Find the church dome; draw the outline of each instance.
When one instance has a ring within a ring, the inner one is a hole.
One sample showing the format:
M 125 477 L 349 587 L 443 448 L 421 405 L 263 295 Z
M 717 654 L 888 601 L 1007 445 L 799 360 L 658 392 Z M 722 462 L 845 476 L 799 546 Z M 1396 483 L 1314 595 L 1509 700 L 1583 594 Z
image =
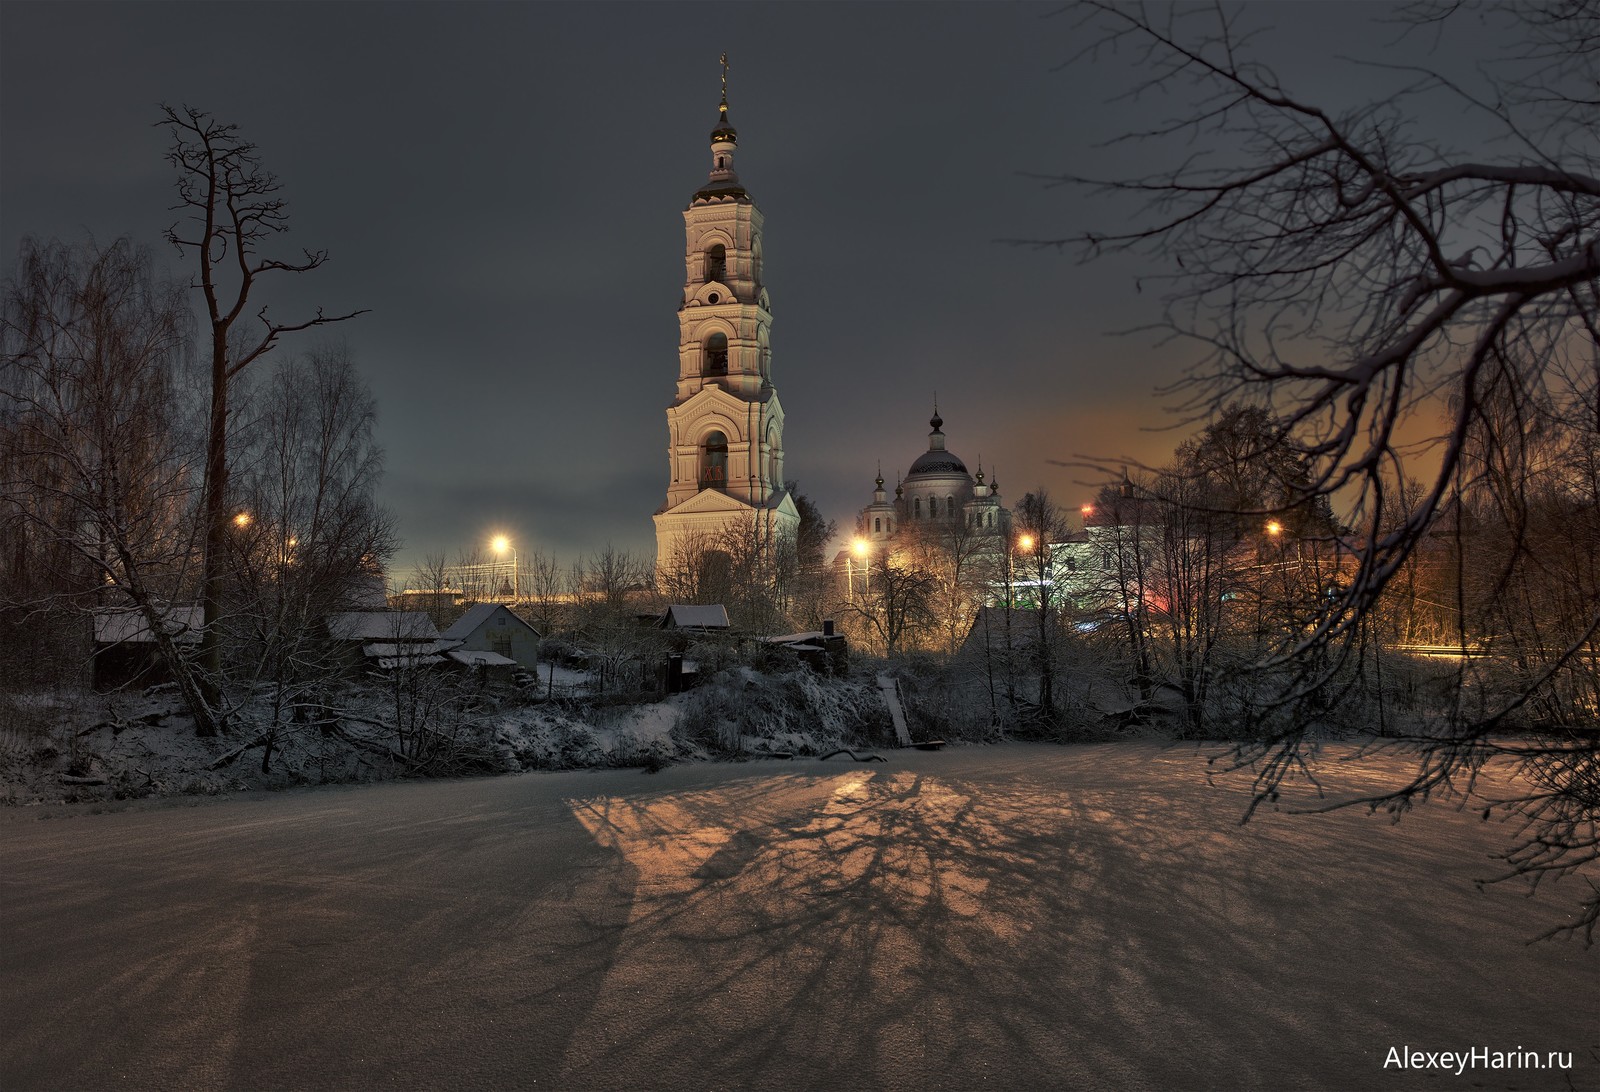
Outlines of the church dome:
M 709 136 L 714 165 L 707 183 L 695 192 L 690 202 L 733 200 L 739 202 L 750 202 L 750 197 L 733 168 L 733 152 L 737 144 L 737 133 L 728 116 L 728 106 L 726 98 L 726 72 L 725 68 L 723 97 L 719 106 L 718 123 Z
M 929 449 L 912 463 L 907 475 L 907 480 L 931 477 L 969 476 L 967 467 L 959 457 L 945 448 L 942 430 L 943 420 L 936 408 L 930 422 L 931 429 Z
M 969 472 L 963 461 L 952 452 L 945 450 L 929 450 L 911 464 L 907 478 L 938 475 L 965 475 Z

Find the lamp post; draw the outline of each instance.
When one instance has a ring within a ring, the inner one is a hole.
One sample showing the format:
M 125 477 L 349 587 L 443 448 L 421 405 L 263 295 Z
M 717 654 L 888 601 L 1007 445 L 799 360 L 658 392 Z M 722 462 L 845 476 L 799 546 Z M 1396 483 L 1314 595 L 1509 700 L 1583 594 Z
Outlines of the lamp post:
M 516 548 L 506 535 L 498 535 L 493 539 L 491 544 L 494 551 L 497 555 L 502 556 L 509 550 L 511 554 L 512 574 L 513 600 L 520 600 L 520 575 L 518 571 Z
M 870 545 L 863 539 L 858 537 L 853 540 L 851 550 L 853 556 L 847 562 L 847 574 L 848 592 L 853 598 L 853 570 L 856 557 L 862 559 L 864 564 L 864 594 L 870 589 Z

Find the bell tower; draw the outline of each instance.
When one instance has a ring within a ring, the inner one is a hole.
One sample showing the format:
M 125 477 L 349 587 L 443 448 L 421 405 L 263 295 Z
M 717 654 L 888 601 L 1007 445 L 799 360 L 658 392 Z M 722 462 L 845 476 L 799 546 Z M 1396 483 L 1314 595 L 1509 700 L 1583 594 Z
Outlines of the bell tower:
M 655 515 L 658 573 L 691 560 L 687 554 L 712 548 L 730 528 L 755 528 L 767 541 L 795 533 L 799 515 L 784 486 L 783 413 L 772 379 L 770 347 L 770 302 L 763 278 L 762 216 L 734 170 L 737 134 L 728 116 L 726 54 L 722 55 L 722 93 L 717 124 L 710 134 L 711 168 L 707 182 L 694 193 L 685 211 L 685 280 L 679 312 L 678 370 L 675 397 L 667 410 L 669 475 L 666 501 Z

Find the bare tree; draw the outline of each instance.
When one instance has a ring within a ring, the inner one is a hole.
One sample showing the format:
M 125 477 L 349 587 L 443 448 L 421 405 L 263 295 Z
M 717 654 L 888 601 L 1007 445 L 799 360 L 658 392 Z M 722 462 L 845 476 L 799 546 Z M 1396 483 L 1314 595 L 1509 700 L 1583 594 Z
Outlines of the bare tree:
M 192 322 L 179 285 L 157 276 L 147 253 L 123 239 L 106 248 L 25 242 L 15 280 L 8 283 L 0 339 L 4 351 L 0 387 L 0 540 L 6 544 L 0 563 L 6 606 L 27 611 L 128 607 L 136 610 L 197 717 L 207 707 L 183 649 L 183 626 L 170 608 L 194 588 L 195 544 L 187 514 L 196 487 L 183 405 L 183 370 L 192 348 Z
M 360 608 L 365 586 L 396 544 L 392 521 L 374 500 L 382 459 L 374 439 L 375 402 L 344 345 L 326 345 L 280 365 L 256 400 L 260 414 L 243 436 L 235 491 L 244 506 L 231 536 L 232 608 L 220 623 L 238 654 L 229 658 L 230 672 L 255 688 L 264 685 L 270 693 L 269 713 L 263 732 L 262 770 L 266 773 L 276 740 L 286 722 L 306 722 L 305 708 L 325 705 L 325 692 L 345 670 L 340 654 L 328 641 L 324 623 L 331 613 Z
M 652 635 L 638 620 L 635 613 L 649 595 L 652 577 L 649 564 L 627 551 L 618 549 L 608 543 L 605 548 L 572 568 L 570 576 L 571 593 L 575 602 L 579 635 L 590 653 L 599 659 L 599 688 L 604 689 L 622 683 L 629 667 L 637 668 Z
M 1600 104 L 1600 5 L 1591 0 L 1482 6 L 1423 4 L 1399 10 L 1400 22 L 1425 23 L 1447 45 L 1454 26 L 1474 13 L 1503 24 L 1504 56 L 1480 67 L 1473 87 L 1421 69 L 1367 71 L 1407 81 L 1371 105 L 1335 112 L 1295 94 L 1247 45 L 1251 7 L 1135 5 L 1089 0 L 1077 6 L 1091 38 L 1080 60 L 1132 59 L 1134 97 L 1175 97 L 1181 113 L 1125 139 L 1173 146 L 1174 166 L 1135 179 L 1069 179 L 1144 202 L 1144 213 L 1125 230 L 1076 237 L 1086 255 L 1125 251 L 1153 255 L 1168 271 L 1164 326 L 1199 347 L 1185 402 L 1195 412 L 1240 400 L 1269 404 L 1311 464 L 1300 497 L 1349 496 L 1359 562 L 1287 655 L 1331 648 L 1325 671 L 1331 673 L 1408 557 L 1476 483 L 1469 452 L 1499 448 L 1512 481 L 1528 481 L 1527 450 L 1504 444 L 1504 406 L 1558 405 L 1593 420 L 1596 403 L 1563 401 L 1564 376 L 1594 373 L 1600 354 Z M 1455 710 L 1444 727 L 1411 743 L 1423 754 L 1416 777 L 1381 800 L 1401 810 L 1433 789 L 1448 789 L 1496 754 L 1516 757 L 1530 788 L 1504 807 L 1529 817 L 1529 839 L 1511 856 L 1515 871 L 1534 877 L 1571 871 L 1600 859 L 1594 772 L 1600 761 L 1600 735 L 1548 733 L 1535 747 L 1497 743 L 1491 733 L 1503 725 L 1537 728 L 1529 703 L 1569 667 L 1594 672 L 1600 601 L 1586 597 L 1542 669 L 1488 707 Z M 1449 96 L 1487 128 L 1481 148 L 1464 154 L 1441 146 L 1407 110 L 1427 96 Z M 1289 727 L 1239 754 L 1258 771 L 1257 802 L 1275 797 L 1283 777 L 1305 765 L 1303 729 Z M 1404 428 L 1418 409 L 1443 411 L 1445 428 L 1430 453 L 1438 462 L 1413 506 L 1400 496 L 1402 479 L 1419 471 Z M 1590 937 L 1600 914 L 1598 891 L 1577 926 Z M 1307 679 L 1286 700 L 1312 693 L 1319 680 Z
M 297 261 L 264 256 L 260 248 L 288 228 L 287 207 L 278 181 L 261 163 L 255 146 L 241 139 L 237 129 L 191 107 L 162 107 L 160 126 L 169 129 L 173 142 L 167 158 L 178 173 L 178 210 L 185 217 L 167 231 L 167 241 L 191 259 L 209 327 L 210 403 L 205 451 L 205 480 L 201 516 L 204 531 L 202 599 L 205 624 L 201 639 L 203 708 L 196 712 L 197 733 L 212 735 L 220 728 L 221 620 L 227 579 L 225 568 L 230 520 L 229 459 L 230 391 L 241 373 L 275 346 L 283 334 L 352 318 L 361 311 L 327 317 L 320 309 L 311 317 L 284 323 L 271 318 L 265 305 L 246 315 L 257 280 L 269 274 L 310 272 L 326 262 L 327 252 L 305 250 Z M 251 332 L 239 321 L 248 317 L 260 324 Z
M 1012 558 L 1013 582 L 1023 593 L 1021 597 L 1030 611 L 1029 657 L 1036 671 L 1039 715 L 1048 723 L 1053 723 L 1056 715 L 1056 666 L 1062 640 L 1061 614 L 1065 603 L 1062 589 L 1056 581 L 1052 561 L 1052 549 L 1071 534 L 1064 510 L 1041 488 L 1024 495 L 1014 514 L 1015 530 Z
M 563 570 L 555 556 L 534 550 L 526 564 L 527 571 L 526 594 L 534 625 L 545 638 L 553 636 L 559 627 L 559 612 L 565 596 L 565 584 Z
M 914 551 L 880 548 L 870 553 L 861 569 L 851 574 L 845 609 L 886 656 L 892 658 L 916 642 L 917 636 L 935 628 L 936 618 L 929 602 L 935 590 L 935 579 L 922 565 Z
M 902 525 L 896 547 L 910 552 L 916 557 L 916 566 L 927 574 L 931 582 L 927 605 L 943 635 L 944 651 L 954 656 L 971 627 L 981 604 L 990 590 L 998 555 L 1004 548 L 1004 540 L 961 517 L 920 523 L 908 521 Z
M 435 625 L 443 629 L 445 600 L 450 578 L 450 571 L 444 551 L 426 553 L 422 562 L 414 567 L 412 581 L 417 591 L 426 595 L 428 602 L 427 610 Z

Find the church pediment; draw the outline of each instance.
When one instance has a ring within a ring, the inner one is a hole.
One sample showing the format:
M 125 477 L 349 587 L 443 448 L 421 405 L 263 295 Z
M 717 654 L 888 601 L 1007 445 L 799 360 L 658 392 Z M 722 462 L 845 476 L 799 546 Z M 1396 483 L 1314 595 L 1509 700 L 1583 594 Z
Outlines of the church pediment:
M 739 302 L 734 293 L 726 284 L 720 281 L 710 281 L 700 286 L 689 301 L 689 306 L 714 306 L 723 304 Z
M 750 402 L 735 396 L 718 386 L 708 384 L 682 403 L 670 409 L 668 413 L 690 423 L 706 416 L 724 417 L 741 432 L 748 415 Z
M 718 489 L 703 489 L 687 500 L 668 510 L 662 514 L 679 515 L 739 513 L 752 513 L 756 511 L 755 507 Z

